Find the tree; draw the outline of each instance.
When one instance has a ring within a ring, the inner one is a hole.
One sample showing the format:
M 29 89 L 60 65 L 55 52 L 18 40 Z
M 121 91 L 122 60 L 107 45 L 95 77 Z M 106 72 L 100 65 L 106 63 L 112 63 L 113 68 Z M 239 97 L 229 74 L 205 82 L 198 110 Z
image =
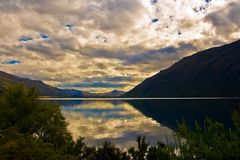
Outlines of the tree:
M 67 130 L 67 124 L 61 113 L 59 105 L 55 104 L 51 104 L 38 100 L 38 95 L 35 89 L 27 89 L 21 86 L 9 86 L 4 92 L 0 94 L 0 160 L 10 159 L 23 160 L 34 159 L 38 160 L 45 159 L 53 160 L 57 159 L 84 160 L 166 160 L 179 160 L 226 159 L 240 159 L 240 116 L 239 112 L 233 112 L 233 121 L 234 127 L 231 129 L 226 129 L 222 123 L 214 122 L 207 118 L 204 123 L 204 127 L 202 127 L 196 122 L 195 128 L 190 129 L 186 123 L 180 123 L 176 135 L 175 145 L 165 144 L 160 142 L 156 145 L 151 146 L 145 139 L 145 137 L 137 137 L 138 148 L 129 148 L 129 151 L 124 151 L 107 142 L 100 146 L 96 147 L 90 147 L 85 144 L 83 138 L 80 138 L 75 141 Z
M 185 142 L 179 143 L 180 155 L 181 159 L 214 159 L 218 160 L 225 159 L 240 159 L 240 138 L 239 121 L 240 119 L 239 112 L 235 112 L 233 115 L 233 120 L 234 128 L 230 129 L 225 129 L 223 124 L 218 122 L 214 122 L 206 117 L 204 124 L 204 128 L 201 128 L 197 122 L 194 129 L 189 129 L 185 123 L 180 124 L 177 132 L 177 136 L 182 139 L 184 138 Z
M 53 144 L 49 143 L 45 143 L 40 140 L 37 140 L 31 137 L 24 134 L 19 133 L 18 129 L 16 128 L 8 128 L 8 129 L 0 131 L 0 159 L 3 160 L 24 160 L 28 160 L 32 159 L 37 160 L 44 160 L 42 159 L 51 160 L 63 160 L 67 159 L 72 160 L 76 159 L 73 156 L 69 155 L 63 155 L 54 148 Z
M 30 89 L 27 89 L 22 86 L 16 85 L 18 86 L 8 86 L 5 92 L 3 92 L 0 98 L 0 129 L 6 129 L 10 127 L 14 127 L 18 128 L 19 132 L 33 137 L 42 140 L 43 142 L 52 143 L 54 144 L 54 147 L 61 147 L 73 139 L 66 128 L 67 125 L 64 118 L 61 113 L 59 105 L 55 104 L 44 103 L 37 98 L 38 95 L 36 90 L 34 88 Z

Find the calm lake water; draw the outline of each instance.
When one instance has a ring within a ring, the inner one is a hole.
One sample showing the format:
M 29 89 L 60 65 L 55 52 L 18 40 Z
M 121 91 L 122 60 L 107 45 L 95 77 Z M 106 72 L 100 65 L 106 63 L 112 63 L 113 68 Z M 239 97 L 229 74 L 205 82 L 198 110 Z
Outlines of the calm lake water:
M 173 133 L 177 126 L 177 121 L 185 121 L 192 128 L 196 119 L 202 126 L 205 116 L 223 123 L 224 123 L 226 127 L 231 127 L 231 115 L 233 111 L 239 109 L 239 100 L 219 99 L 210 100 L 212 99 L 184 100 L 136 100 L 124 101 L 115 99 L 113 100 L 108 99 L 106 100 L 75 100 L 66 100 L 58 101 L 61 105 L 63 114 L 69 124 L 68 128 L 75 139 L 80 136 L 85 138 L 85 142 L 90 145 L 96 145 L 101 144 L 105 141 L 109 141 L 115 144 L 119 147 L 128 148 L 136 145 L 136 137 L 140 135 L 142 136 L 146 136 L 148 141 L 152 144 L 156 144 L 158 140 L 170 144 L 173 140 Z

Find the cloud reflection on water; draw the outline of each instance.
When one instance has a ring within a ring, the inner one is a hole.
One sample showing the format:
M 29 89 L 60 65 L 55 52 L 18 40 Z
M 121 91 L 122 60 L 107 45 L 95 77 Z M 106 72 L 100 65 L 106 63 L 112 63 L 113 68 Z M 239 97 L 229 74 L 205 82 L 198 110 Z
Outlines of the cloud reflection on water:
M 135 140 L 138 135 L 142 135 L 147 136 L 147 140 L 154 144 L 160 140 L 166 142 L 166 136 L 171 139 L 172 135 L 172 130 L 160 124 L 156 121 L 151 118 L 147 117 L 140 112 L 131 105 L 126 102 L 120 101 L 82 101 L 77 104 L 67 105 L 62 105 L 63 114 L 69 124 L 68 129 L 72 134 L 75 140 L 80 136 L 85 138 L 86 142 L 91 145 L 96 145 L 100 144 L 106 140 L 112 142 L 118 146 L 126 148 L 136 145 Z

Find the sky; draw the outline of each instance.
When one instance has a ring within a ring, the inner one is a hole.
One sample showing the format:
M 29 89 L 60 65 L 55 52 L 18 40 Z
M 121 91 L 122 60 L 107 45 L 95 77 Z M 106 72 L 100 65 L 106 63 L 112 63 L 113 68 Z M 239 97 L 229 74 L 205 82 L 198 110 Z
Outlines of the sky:
M 75 89 L 92 92 L 107 92 L 115 89 L 125 91 L 129 90 L 147 78 L 170 66 L 177 61 L 184 57 L 205 49 L 225 44 L 239 39 L 240 35 L 240 0 L 0 0 L 0 70 L 19 76 L 37 80 L 41 80 L 46 83 L 60 88 Z

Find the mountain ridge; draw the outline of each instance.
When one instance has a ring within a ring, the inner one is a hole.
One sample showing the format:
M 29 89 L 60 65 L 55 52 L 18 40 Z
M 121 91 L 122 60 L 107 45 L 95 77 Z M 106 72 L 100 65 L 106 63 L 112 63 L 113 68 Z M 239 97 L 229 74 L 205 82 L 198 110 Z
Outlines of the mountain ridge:
M 144 81 L 125 94 L 123 97 L 185 97 L 201 97 L 208 96 L 206 97 L 217 96 L 240 96 L 240 40 L 237 41 L 221 46 L 208 49 L 197 53 L 190 56 L 185 57 L 168 68 L 159 72 L 153 76 L 144 80 Z
M 121 96 L 126 93 L 125 92 L 116 90 L 110 92 L 102 93 L 92 93 L 78 90 L 70 89 L 62 89 L 46 84 L 43 82 L 39 80 L 32 80 L 28 78 L 23 78 L 1 71 L 0 71 L 0 91 L 2 91 L 4 90 L 4 86 L 9 83 L 12 84 L 20 84 L 24 86 L 29 88 L 34 87 L 36 87 L 40 94 L 40 96 L 55 97 L 65 97 L 84 98 L 105 97 L 117 97 Z
M 83 95 L 84 94 L 80 91 L 76 90 L 70 90 L 60 89 L 56 87 L 51 86 L 42 82 L 43 81 L 36 80 L 32 80 L 28 78 L 21 78 L 11 74 L 1 71 L 0 72 L 0 90 L 4 90 L 6 84 L 19 84 L 29 88 L 34 87 L 38 90 L 40 95 L 43 96 L 56 96 L 60 97 L 64 96 L 73 97 L 82 97 Z

